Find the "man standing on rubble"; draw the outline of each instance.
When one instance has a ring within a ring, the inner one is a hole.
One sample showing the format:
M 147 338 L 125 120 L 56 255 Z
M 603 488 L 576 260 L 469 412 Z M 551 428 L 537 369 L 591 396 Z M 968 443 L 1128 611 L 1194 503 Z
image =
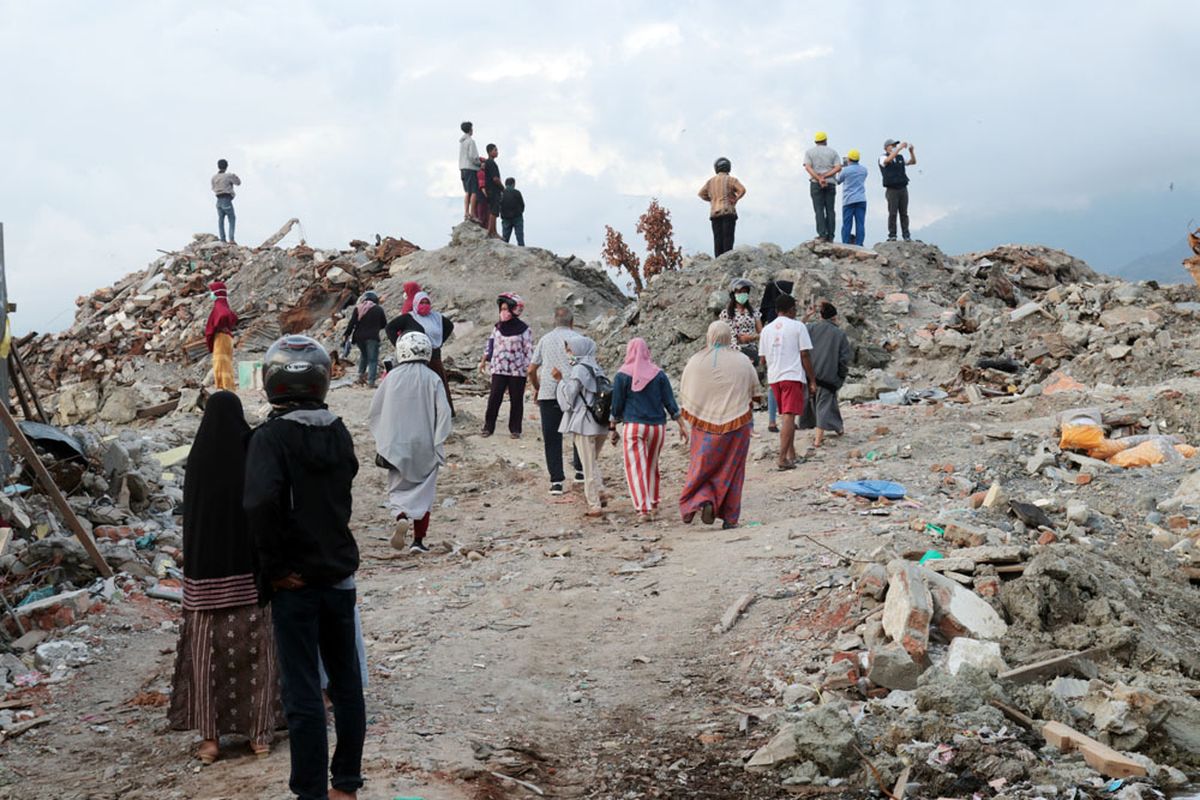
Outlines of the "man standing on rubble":
M 867 168 L 860 164 L 860 152 L 856 149 L 851 149 L 841 171 L 836 175 L 836 182 L 843 185 L 843 222 L 840 241 L 845 244 L 863 245 L 865 239 L 866 191 L 865 184 L 867 176 Z
M 710 203 L 710 220 L 712 228 L 714 244 L 714 257 L 719 257 L 733 248 L 737 218 L 736 205 L 746 193 L 745 187 L 731 174 L 731 163 L 728 158 L 720 157 L 714 162 L 714 170 L 716 174 L 703 185 L 698 194 L 701 199 Z
M 501 201 L 502 238 L 507 244 L 515 231 L 517 246 L 525 246 L 523 226 L 523 214 L 525 207 L 522 193 L 515 188 L 515 179 L 509 176 L 504 183 L 504 189 Z
M 262 373 L 265 392 L 272 407 L 268 420 L 255 430 L 247 447 L 244 507 L 257 554 L 257 581 L 261 601 L 270 603 L 291 752 L 290 790 L 303 800 L 354 800 L 363 783 L 360 762 L 367 728 L 355 624 L 356 591 L 354 578 L 360 554 L 349 524 L 352 508 L 352 484 L 358 468 L 352 437 L 343 422 L 324 405 L 330 382 L 331 359 L 318 342 L 306 336 L 285 336 L 266 352 Z M 322 663 L 329 678 L 327 693 L 332 704 L 337 745 L 329 761 L 326 715 L 319 670 Z
M 486 148 L 488 157 L 484 162 L 483 166 L 485 174 L 485 194 L 489 207 L 487 230 L 488 238 L 500 238 L 496 228 L 497 220 L 500 214 L 504 187 L 497 161 L 498 149 L 496 145 L 489 143 Z
M 235 233 L 236 217 L 233 205 L 233 201 L 235 194 L 234 187 L 241 184 L 240 178 L 235 174 L 227 171 L 228 167 L 228 161 L 222 158 L 217 162 L 218 172 L 211 178 L 211 188 L 215 195 L 218 215 L 219 240 L 236 246 Z M 228 218 L 228 241 L 225 232 L 225 222 Z
M 780 470 L 794 469 L 796 465 L 795 436 L 797 420 L 805 411 L 807 388 L 812 385 L 813 368 L 810 353 L 812 345 L 806 326 L 795 318 L 797 305 L 793 295 L 781 295 L 775 299 L 776 319 L 762 329 L 759 352 L 767 367 L 769 385 L 776 398 L 780 420 L 780 449 L 777 465 Z
M 573 312 L 569 307 L 559 306 L 554 311 L 555 328 L 543 335 L 536 344 L 527 374 L 539 409 L 546 466 L 549 474 L 551 495 L 562 495 L 565 478 L 563 463 L 563 436 L 559 429 L 562 421 L 563 413 L 557 402 L 557 388 L 561 375 L 571 374 L 570 357 L 565 345 L 575 337 Z M 575 483 L 583 483 L 582 463 L 577 449 L 572 445 Z
M 817 237 L 827 242 L 833 241 L 836 224 L 836 184 L 833 179 L 842 169 L 838 153 L 828 145 L 826 132 L 820 131 L 814 135 L 815 146 L 805 152 L 803 164 L 810 177 L 810 193 L 815 214 Z
M 884 144 L 884 155 L 880 157 L 879 161 L 888 209 L 888 241 L 897 241 L 897 216 L 899 216 L 901 230 L 904 241 L 911 241 L 908 210 L 908 179 L 906 173 L 906 166 L 917 164 L 913 144 L 888 138 Z M 908 149 L 908 160 L 901 152 Z
M 463 121 L 460 126 L 462 133 L 459 142 L 459 164 L 461 181 L 465 193 L 464 200 L 464 219 L 471 222 L 474 217 L 478 187 L 476 175 L 481 164 L 476 145 L 473 139 L 473 123 L 469 121 Z

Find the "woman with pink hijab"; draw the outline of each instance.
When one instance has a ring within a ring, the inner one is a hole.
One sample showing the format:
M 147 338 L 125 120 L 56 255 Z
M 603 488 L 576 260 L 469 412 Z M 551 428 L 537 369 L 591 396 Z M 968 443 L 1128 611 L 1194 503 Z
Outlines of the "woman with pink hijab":
M 634 508 L 642 522 L 653 520 L 656 516 L 660 501 L 659 459 L 665 438 L 667 416 L 677 422 L 681 436 L 685 442 L 688 435 L 681 418 L 670 382 L 665 373 L 652 360 L 645 339 L 635 338 L 628 342 L 626 358 L 613 380 L 610 431 L 613 444 L 618 442 L 617 423 L 621 422 L 625 474 Z

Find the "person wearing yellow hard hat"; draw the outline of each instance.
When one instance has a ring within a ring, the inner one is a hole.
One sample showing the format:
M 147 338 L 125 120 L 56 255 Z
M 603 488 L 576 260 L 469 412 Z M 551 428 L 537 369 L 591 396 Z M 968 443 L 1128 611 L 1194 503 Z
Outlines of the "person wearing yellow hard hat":
M 888 241 L 895 241 L 897 232 L 897 217 L 899 217 L 901 230 L 904 241 L 911 241 L 908 211 L 908 180 L 905 167 L 917 164 L 913 144 L 889 138 L 884 142 L 884 154 L 879 160 L 888 208 Z M 904 149 L 908 149 L 908 159 L 902 153 Z
M 842 207 L 843 221 L 841 233 L 841 240 L 843 244 L 863 245 L 865 238 L 866 191 L 865 186 L 868 169 L 860 163 L 860 152 L 856 149 L 851 149 L 848 153 L 841 170 L 836 177 L 836 182 L 843 185 Z
M 818 131 L 814 137 L 814 146 L 806 151 L 804 158 L 804 166 L 810 177 L 810 190 L 816 221 L 817 238 L 832 243 L 836 224 L 836 184 L 833 179 L 842 168 L 837 152 L 828 146 L 828 138 L 826 132 Z

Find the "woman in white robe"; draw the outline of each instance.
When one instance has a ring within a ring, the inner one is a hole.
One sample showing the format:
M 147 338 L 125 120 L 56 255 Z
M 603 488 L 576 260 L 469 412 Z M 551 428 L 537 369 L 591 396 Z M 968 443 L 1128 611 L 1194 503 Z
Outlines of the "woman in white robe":
M 388 468 L 388 503 L 397 523 L 390 543 L 395 549 L 403 549 L 409 527 L 414 531 L 410 552 L 429 552 L 424 542 L 435 500 L 438 471 L 445 462 L 444 444 L 452 430 L 451 411 L 440 376 L 428 366 L 433 349 L 429 338 L 424 333 L 409 332 L 400 337 L 396 344 L 396 367 L 390 371 L 374 396 L 369 416 L 369 425 L 376 442 L 377 464 Z

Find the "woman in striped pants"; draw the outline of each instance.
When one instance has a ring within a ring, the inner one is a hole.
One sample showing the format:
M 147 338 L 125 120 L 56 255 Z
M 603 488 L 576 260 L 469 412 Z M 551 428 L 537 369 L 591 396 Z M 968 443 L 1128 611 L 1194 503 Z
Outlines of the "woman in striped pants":
M 634 338 L 628 344 L 625 362 L 615 376 L 613 383 L 610 430 L 613 444 L 618 442 L 617 423 L 623 423 L 622 433 L 624 470 L 634 508 L 638 513 L 640 521 L 649 521 L 656 516 L 660 500 L 659 458 L 665 439 L 665 429 L 668 416 L 677 422 L 681 436 L 685 442 L 688 437 L 667 375 L 651 360 L 647 343 L 641 338 Z

